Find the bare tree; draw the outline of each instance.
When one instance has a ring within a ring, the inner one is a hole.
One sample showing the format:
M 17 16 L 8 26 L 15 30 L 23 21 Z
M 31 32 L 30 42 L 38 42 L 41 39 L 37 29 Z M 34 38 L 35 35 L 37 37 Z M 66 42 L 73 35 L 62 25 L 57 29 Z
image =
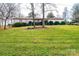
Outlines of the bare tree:
M 42 26 L 44 28 L 45 27 L 45 23 L 44 22 L 45 22 L 45 12 L 47 12 L 47 11 L 58 11 L 55 9 L 55 10 L 48 10 L 48 9 L 51 9 L 49 8 L 46 10 L 45 6 L 46 7 L 46 5 L 49 5 L 53 7 L 56 8 L 56 5 L 52 3 L 42 3 L 41 7 L 42 7 L 42 15 L 43 15 L 43 19 L 42 19 Z M 49 7 L 49 6 L 48 7 Z
M 49 14 L 48 12 L 47 18 L 54 18 L 55 17 L 53 13 L 51 11 Z
M 33 18 L 32 12 L 30 12 L 29 14 L 28 12 L 28 17 Z M 39 14 L 38 13 L 34 13 L 34 17 L 36 18 Z
M 31 3 L 31 6 L 32 10 L 31 8 L 32 12 L 33 23 L 34 29 L 35 27 L 35 18 L 34 14 L 35 16 L 34 11 L 34 3 Z
M 46 4 L 42 3 L 42 12 L 43 16 L 42 25 L 43 29 L 45 26 L 43 25 L 45 25 L 44 21 L 45 15 L 45 5 Z
M 6 29 L 6 21 L 10 18 L 11 18 L 16 15 L 16 12 L 18 8 L 17 7 L 18 4 L 12 3 L 0 3 L 0 14 L 2 17 L 3 22 L 4 20 L 4 29 Z
M 63 17 L 65 21 L 65 24 L 67 24 L 67 19 L 68 11 L 67 7 L 64 8 Z
M 72 19 L 73 17 L 72 21 L 74 22 L 78 22 L 79 24 L 79 3 L 75 3 L 72 8 Z

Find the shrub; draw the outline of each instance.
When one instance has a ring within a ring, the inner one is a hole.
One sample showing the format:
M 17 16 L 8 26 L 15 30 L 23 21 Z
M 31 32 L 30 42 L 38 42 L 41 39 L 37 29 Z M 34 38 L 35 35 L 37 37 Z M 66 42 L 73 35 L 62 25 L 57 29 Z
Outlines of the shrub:
M 65 25 L 65 22 L 63 21 L 59 24 L 64 25 Z
M 53 25 L 54 24 L 53 21 L 49 21 L 48 24 L 49 25 Z
M 12 25 L 14 27 L 21 27 L 22 26 L 20 22 L 17 22 Z
M 40 25 L 44 25 L 43 24 L 42 20 L 41 22 L 39 22 Z M 45 25 L 45 22 L 44 23 Z
M 8 27 L 12 27 L 12 24 L 8 24 Z
M 33 22 L 31 21 L 29 21 L 28 25 L 31 26 L 33 25 Z
M 27 23 L 22 22 L 22 26 L 27 26 Z
M 40 22 L 35 22 L 35 25 L 40 25 Z
M 27 24 L 23 22 L 17 22 L 13 24 L 12 23 L 12 27 L 18 27 L 27 26 Z
M 46 25 L 48 25 L 48 21 L 46 19 L 45 24 Z
M 56 21 L 55 20 L 54 25 L 60 25 L 60 22 Z
M 12 24 L 8 24 L 8 26 L 12 26 Z
M 42 25 L 42 22 L 39 22 L 39 25 Z

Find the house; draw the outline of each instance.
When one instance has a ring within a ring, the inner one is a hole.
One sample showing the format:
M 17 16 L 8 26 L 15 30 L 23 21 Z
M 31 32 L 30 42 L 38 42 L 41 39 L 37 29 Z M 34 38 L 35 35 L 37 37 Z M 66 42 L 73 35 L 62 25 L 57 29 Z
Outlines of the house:
M 51 21 L 56 22 L 57 21 L 61 23 L 61 22 L 65 20 L 62 18 L 51 18 L 47 21 Z
M 29 23 L 30 21 L 33 22 L 33 19 L 29 18 L 14 18 L 12 19 L 8 19 L 6 24 L 9 25 L 7 24 L 12 24 L 18 22 L 24 22 Z M 45 18 L 45 20 L 49 21 L 47 22 L 51 21 L 56 22 L 56 21 L 61 22 L 65 20 L 62 18 L 51 18 L 49 19 Z M 40 18 L 35 18 L 35 20 L 34 18 L 35 22 L 40 22 L 44 19 Z M 4 25 L 4 21 L 3 19 L 3 23 Z M 1 20 L 1 19 L 0 18 L 0 20 Z
M 33 22 L 33 19 L 27 18 L 14 18 L 13 21 L 16 22 L 24 22 L 29 23 L 29 21 Z M 65 20 L 62 18 L 51 18 L 49 19 L 45 18 L 45 20 L 49 21 L 47 22 L 51 21 L 56 22 L 56 21 L 61 22 Z M 40 22 L 44 19 L 40 18 L 35 18 L 35 20 L 34 18 L 35 22 Z

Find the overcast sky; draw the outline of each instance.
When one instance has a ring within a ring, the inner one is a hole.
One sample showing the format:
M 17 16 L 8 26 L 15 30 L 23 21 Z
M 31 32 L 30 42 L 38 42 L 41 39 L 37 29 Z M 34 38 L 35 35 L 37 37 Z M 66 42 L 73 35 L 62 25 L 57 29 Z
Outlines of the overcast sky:
M 67 7 L 69 11 L 70 11 L 72 7 L 75 3 L 79 3 L 79 0 L 51 0 L 47 1 L 49 0 L 46 0 L 42 1 L 39 2 L 38 0 L 37 4 L 38 3 L 44 2 L 48 3 L 52 2 L 50 3 L 55 3 L 57 5 L 59 13 L 59 16 L 62 16 L 63 12 L 65 7 Z M 23 15 L 27 16 L 30 11 L 28 9 L 27 11 L 23 9 L 21 10 L 23 11 L 21 11 Z M 36 2 L 37 1 L 33 2 L 35 1 L 32 2 L 35 3 L 36 3 Z M 54 13 L 55 15 L 56 17 L 56 13 Z M 23 3 L 22 7 L 24 5 Z M 23 8 L 25 8 L 24 6 Z M 29 1 L 30 1 L 31 0 L 29 0 Z M 27 0 L 27 2 L 28 2 L 28 1 Z
M 68 4 L 64 3 L 66 4 L 60 3 L 55 3 L 57 7 L 57 9 L 59 13 L 58 12 L 59 16 L 62 16 L 63 12 L 65 7 L 67 7 L 69 11 L 70 11 L 74 3 L 72 4 Z M 28 16 L 28 13 L 31 12 L 30 10 L 26 8 L 26 4 L 28 8 L 30 4 L 24 3 L 21 5 L 21 12 L 23 15 Z M 41 9 L 40 11 L 40 6 L 35 9 L 37 9 L 37 13 L 42 14 L 40 13 Z M 53 12 L 56 17 L 57 15 L 57 14 L 54 10 Z
M 64 9 L 64 7 L 68 7 L 69 11 L 71 9 L 74 3 L 79 3 L 79 0 L 0 0 L 0 3 L 8 3 L 6 2 L 13 3 L 55 3 L 57 5 L 59 12 L 59 14 L 61 17 Z M 23 7 L 21 12 L 22 12 L 23 15 L 27 16 L 30 11 L 28 9 L 26 12 L 25 7 Z M 21 5 L 24 6 L 24 5 L 25 4 Z M 24 8 L 24 9 L 23 10 L 23 8 Z

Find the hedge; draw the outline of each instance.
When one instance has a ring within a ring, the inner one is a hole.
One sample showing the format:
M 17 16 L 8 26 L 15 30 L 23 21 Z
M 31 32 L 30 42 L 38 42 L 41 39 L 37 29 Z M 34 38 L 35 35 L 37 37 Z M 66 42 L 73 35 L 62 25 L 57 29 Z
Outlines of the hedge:
M 53 21 L 49 21 L 48 24 L 49 25 L 53 25 L 55 23 Z
M 63 21 L 59 24 L 61 25 L 65 25 L 65 22 Z
M 27 26 L 33 26 L 33 22 L 31 20 L 29 23 L 21 22 L 17 22 L 11 25 L 14 27 L 18 27 Z M 65 23 L 63 20 L 61 23 L 57 21 L 54 22 L 52 21 L 47 22 L 49 21 L 45 21 L 45 25 L 64 25 Z M 42 22 L 35 22 L 35 25 L 42 25 Z
M 60 22 L 56 21 L 55 20 L 54 25 L 60 25 Z
M 23 22 L 17 22 L 13 24 L 12 23 L 12 27 L 18 27 L 27 26 L 27 24 Z

